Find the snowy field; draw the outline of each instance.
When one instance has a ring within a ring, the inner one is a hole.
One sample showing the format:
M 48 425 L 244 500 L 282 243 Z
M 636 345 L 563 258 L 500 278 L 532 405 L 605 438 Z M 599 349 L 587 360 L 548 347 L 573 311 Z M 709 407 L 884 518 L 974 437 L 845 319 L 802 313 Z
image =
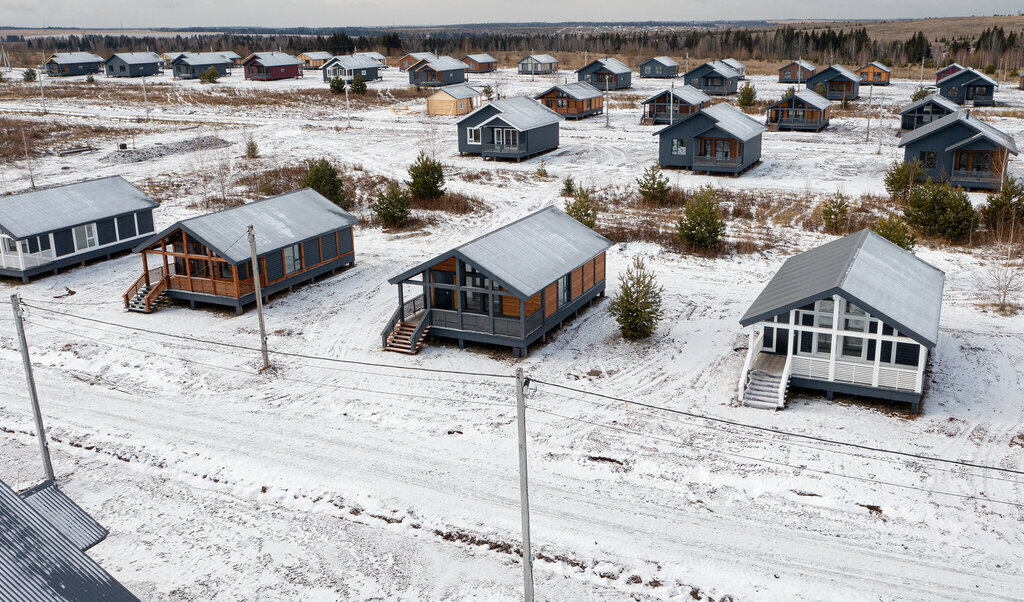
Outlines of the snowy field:
M 608 294 L 633 256 L 642 255 L 665 287 L 666 318 L 651 340 L 624 342 L 602 301 L 518 361 L 506 350 L 432 342 L 414 358 L 380 352 L 379 333 L 398 303 L 387 278 L 469 238 L 554 202 L 566 174 L 593 186 L 629 185 L 657 156 L 656 126 L 639 126 L 640 110 L 615 106 L 609 116 L 562 123 L 559 149 L 517 165 L 457 156 L 453 118 L 427 118 L 422 98 L 354 112 L 348 129 L 343 97 L 332 107 L 266 109 L 154 102 L 151 123 L 140 106 L 84 98 L 49 100 L 43 117 L 37 99 L 0 100 L 0 116 L 78 125 L 114 123 L 137 129 L 135 147 L 152 150 L 152 160 L 119 162 L 113 135 L 97 153 L 35 158 L 31 176 L 42 186 L 120 174 L 133 183 L 185 181 L 200 160 L 194 153 L 162 153 L 159 147 L 213 135 L 226 139 L 236 169 L 243 169 L 243 138 L 253 134 L 268 166 L 325 156 L 376 174 L 400 179 L 419 151 L 429 147 L 449 169 L 449 188 L 484 199 L 486 210 L 462 216 L 442 214 L 421 231 L 390 233 L 367 225 L 356 230 L 357 267 L 274 298 L 265 310 L 272 350 L 385 365 L 373 366 L 273 355 L 274 374 L 258 375 L 259 353 L 128 330 L 46 310 L 209 341 L 258 346 L 256 314 L 172 306 L 147 315 L 124 312 L 120 296 L 142 271 L 138 256 L 122 256 L 25 283 L 0 280 L 3 299 L 18 291 L 29 305 L 26 325 L 58 478 L 65 491 L 112 531 L 90 554 L 141 598 L 170 600 L 515 599 L 522 595 L 513 372 L 518 366 L 535 379 L 688 412 L 866 445 L 1024 471 L 1024 319 L 986 312 L 977 294 L 981 255 L 977 250 L 919 247 L 917 254 L 947 272 L 941 334 L 932 359 L 921 416 L 907 417 L 902 408 L 813 395 L 791 395 L 785 411 L 769 412 L 738 406 L 736 391 L 746 338 L 737 320 L 786 257 L 831 238 L 806 230 L 776 228 L 780 242 L 767 251 L 707 259 L 640 242 L 616 245 L 608 254 Z M 1019 599 L 1024 588 L 1024 478 L 1007 473 L 924 461 L 753 431 L 540 385 L 527 401 L 536 591 L 541 599 L 928 600 Z M 762 162 L 738 179 L 669 171 L 671 183 L 690 188 L 704 183 L 751 192 L 882 194 L 881 172 L 898 157 L 895 108 L 908 102 L 917 82 L 899 81 L 873 92 L 884 119 L 867 140 L 865 118 L 837 117 L 823 133 L 765 132 Z M 42 479 L 10 309 L 0 316 L 0 479 L 25 486 Z M 1023 142 L 1024 91 L 1006 88 L 995 93 L 1000 106 L 975 112 Z M 203 211 L 196 186 L 171 187 L 155 215 L 157 229 Z M 493 84 L 503 95 L 538 93 L 557 80 L 503 72 L 470 76 L 471 85 Z M 246 82 L 238 70 L 216 86 L 251 91 L 326 87 L 318 75 L 278 82 Z M 0 193 L 29 188 L 28 166 L 20 160 L 1 169 Z M 653 95 L 667 82 L 634 78 L 634 90 L 611 93 L 612 100 Z M 759 98 L 777 98 L 787 86 L 753 75 Z M 390 68 L 371 88 L 404 88 L 407 75 Z M 496 377 L 401 370 L 392 365 L 500 375 Z M 96 86 L 139 86 L 139 81 L 97 78 Z M 488 171 L 490 177 L 468 182 L 461 173 Z M 542 162 L 551 177 L 534 175 Z M 1024 174 L 1019 157 L 1010 172 Z

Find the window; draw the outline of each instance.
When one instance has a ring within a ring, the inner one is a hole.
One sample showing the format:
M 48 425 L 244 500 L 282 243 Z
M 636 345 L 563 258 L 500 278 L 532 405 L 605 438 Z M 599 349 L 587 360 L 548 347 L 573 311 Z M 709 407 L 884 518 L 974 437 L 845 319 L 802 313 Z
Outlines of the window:
M 233 279 L 231 266 L 228 262 L 218 262 L 219 268 L 219 277 L 225 279 L 229 279 Z
M 792 71 L 788 70 L 785 70 L 783 73 L 783 77 L 787 79 L 792 78 Z
M 95 224 L 88 224 L 76 227 L 72 230 L 76 249 L 78 251 L 97 246 L 97 241 L 96 237 Z
M 479 127 L 474 128 L 467 128 L 467 142 L 470 144 L 481 144 L 481 131 Z
M 842 349 L 841 353 L 843 357 L 863 359 L 864 345 L 864 339 L 860 337 L 842 336 Z
M 290 274 L 302 270 L 301 246 L 300 244 L 296 244 L 284 249 L 284 268 L 285 274 Z
M 937 155 L 936 151 L 920 151 L 919 158 L 924 167 L 928 169 L 935 169 L 937 162 Z
M 570 274 L 567 274 L 558 280 L 558 308 L 568 304 L 570 291 Z
M 687 152 L 686 145 L 686 140 L 682 139 L 674 138 L 672 142 L 671 154 L 675 156 L 685 156 Z
M 831 353 L 831 343 L 832 335 L 826 334 L 817 334 L 817 345 L 816 352 L 820 354 L 825 354 L 827 355 Z

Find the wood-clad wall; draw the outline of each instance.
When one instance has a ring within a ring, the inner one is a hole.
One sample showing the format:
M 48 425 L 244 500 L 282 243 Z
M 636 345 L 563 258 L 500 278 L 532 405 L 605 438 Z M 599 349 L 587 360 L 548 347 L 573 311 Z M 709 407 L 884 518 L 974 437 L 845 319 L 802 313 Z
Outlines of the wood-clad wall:
M 583 291 L 582 281 L 583 275 L 583 271 L 582 266 L 577 268 L 572 272 L 571 281 L 571 298 L 574 299 L 580 296 Z
M 545 317 L 548 317 L 554 314 L 557 310 L 557 283 L 553 283 L 547 287 L 544 291 Z
M 601 252 L 595 259 L 595 277 L 596 281 L 600 281 L 604 280 L 605 276 L 605 252 Z

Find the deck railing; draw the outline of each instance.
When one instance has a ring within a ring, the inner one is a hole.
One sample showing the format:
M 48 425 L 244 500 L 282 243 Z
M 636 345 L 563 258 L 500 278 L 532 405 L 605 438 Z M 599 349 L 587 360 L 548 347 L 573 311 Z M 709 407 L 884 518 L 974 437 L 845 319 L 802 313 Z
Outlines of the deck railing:
M 875 368 L 873 363 L 861 363 L 842 361 L 836 361 L 833 379 L 829 379 L 829 359 L 803 356 L 793 356 L 792 361 L 792 375 L 816 380 L 842 382 L 859 385 L 877 387 L 916 392 L 920 392 L 918 369 L 897 368 L 890 365 L 879 365 L 878 378 L 875 382 Z
M 824 119 L 798 118 L 786 118 L 777 120 L 773 122 L 780 126 L 795 126 L 818 125 L 822 124 Z
M 129 288 L 123 295 L 124 308 L 128 308 L 131 300 L 136 296 L 147 283 L 147 276 L 150 286 L 164 279 L 164 271 L 163 267 L 151 268 L 148 272 L 142 274 Z
M 462 312 L 460 326 L 460 311 L 431 309 L 430 319 L 433 326 L 455 330 L 460 330 L 505 336 L 520 339 L 523 335 L 523 322 L 518 318 L 509 318 L 498 315 L 494 316 L 493 333 L 491 327 L 491 317 L 486 314 L 481 314 Z M 526 318 L 525 325 L 525 334 L 530 334 L 542 327 L 544 319 L 543 310 L 538 310 Z
M 952 174 L 951 180 L 961 181 L 978 182 L 992 183 L 1000 181 L 1002 176 L 1001 172 L 991 171 L 961 170 L 954 170 Z
M 738 398 L 742 403 L 746 387 L 747 375 L 752 368 L 756 358 L 763 344 L 763 330 L 753 338 L 753 342 L 749 346 L 748 351 L 741 374 L 738 386 Z
M 424 331 L 431 325 L 431 314 L 432 310 L 427 309 L 416 326 L 411 337 L 410 346 L 413 353 L 418 352 L 419 340 L 423 335 Z
M 738 167 L 742 162 L 742 157 L 732 157 L 722 158 L 699 155 L 694 157 L 693 163 L 695 167 Z
M 727 86 L 723 85 L 710 85 L 706 84 L 699 88 L 707 94 L 726 94 L 729 92 Z
M 514 144 L 505 144 L 485 143 L 483 146 L 483 152 L 502 153 L 518 153 L 525 152 L 527 148 L 526 143 Z
M 423 294 L 421 294 L 406 302 L 401 306 L 395 310 L 381 334 L 382 340 L 382 347 L 386 346 L 388 336 L 392 334 L 397 323 L 402 319 L 415 314 L 419 311 L 426 309 L 425 298 Z M 425 322 L 428 315 L 420 322 Z
M 55 260 L 55 255 L 53 249 L 32 253 L 24 253 L 19 257 L 16 250 L 5 252 L 0 260 L 0 267 L 18 269 L 23 270 L 44 265 Z

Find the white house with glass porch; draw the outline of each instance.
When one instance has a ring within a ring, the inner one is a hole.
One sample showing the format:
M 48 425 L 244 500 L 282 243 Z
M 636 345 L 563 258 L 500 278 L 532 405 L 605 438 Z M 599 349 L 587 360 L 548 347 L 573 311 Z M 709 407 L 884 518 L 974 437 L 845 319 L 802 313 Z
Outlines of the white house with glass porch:
M 739 398 L 745 405 L 769 409 L 783 408 L 789 387 L 824 391 L 828 399 L 839 393 L 910 403 L 912 412 L 917 414 L 924 387 L 924 375 L 929 352 L 936 346 L 945 273 L 867 229 L 788 258 L 740 320 L 741 325 L 749 328 L 749 345 L 738 386 Z

